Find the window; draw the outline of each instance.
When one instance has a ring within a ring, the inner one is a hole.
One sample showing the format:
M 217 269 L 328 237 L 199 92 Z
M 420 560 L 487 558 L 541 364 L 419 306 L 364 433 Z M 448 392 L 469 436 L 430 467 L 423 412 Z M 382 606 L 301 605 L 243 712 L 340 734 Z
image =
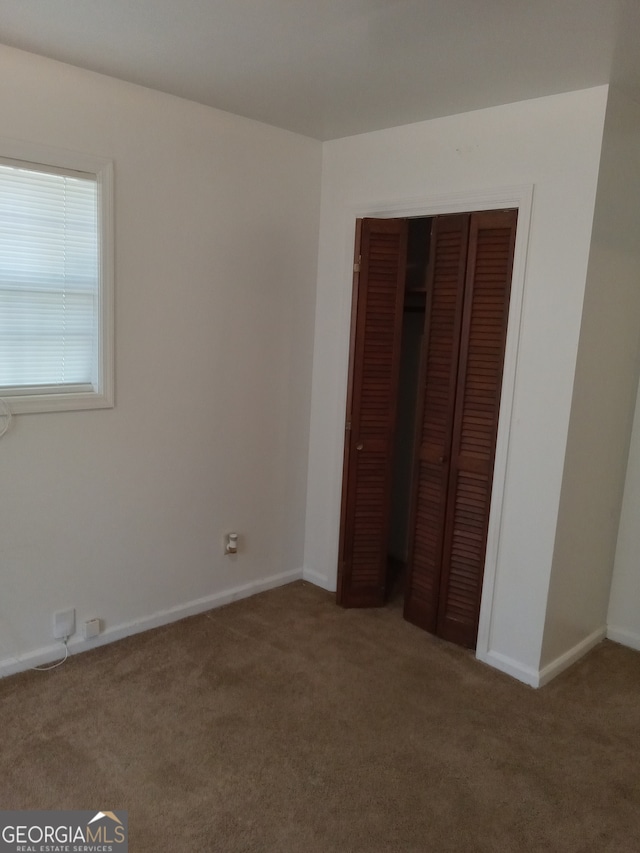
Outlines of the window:
M 0 142 L 0 396 L 15 413 L 108 407 L 113 405 L 112 360 L 112 310 L 111 163 L 79 155 L 13 146 Z

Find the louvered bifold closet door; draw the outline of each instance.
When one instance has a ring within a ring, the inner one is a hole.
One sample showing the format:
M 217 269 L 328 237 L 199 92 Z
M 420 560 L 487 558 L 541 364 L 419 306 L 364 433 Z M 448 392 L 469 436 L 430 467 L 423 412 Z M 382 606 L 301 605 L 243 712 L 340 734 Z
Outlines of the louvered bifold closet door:
M 358 223 L 352 323 L 341 522 L 338 603 L 348 607 L 381 606 L 384 602 L 387 560 L 393 449 L 400 357 L 406 263 L 407 221 L 366 219 Z
M 417 414 L 417 468 L 415 473 L 408 574 L 404 614 L 406 619 L 432 632 L 436 631 L 444 529 L 459 353 L 469 226 L 469 214 L 437 217 L 432 226 L 430 261 L 427 277 L 427 298 Z
M 517 216 L 517 211 L 491 211 L 471 214 L 460 355 L 444 540 L 437 632 L 442 638 L 473 648 L 476 644 L 485 555 L 500 400 Z

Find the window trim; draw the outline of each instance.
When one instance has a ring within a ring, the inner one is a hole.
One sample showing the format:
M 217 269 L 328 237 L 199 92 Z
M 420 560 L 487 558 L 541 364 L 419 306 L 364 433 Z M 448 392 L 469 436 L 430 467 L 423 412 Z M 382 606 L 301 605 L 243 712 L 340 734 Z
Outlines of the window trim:
M 99 272 L 98 327 L 96 376 L 94 385 L 89 389 L 85 386 L 70 386 L 65 390 L 52 392 L 47 386 L 18 389 L 0 389 L 0 396 L 13 414 L 34 413 L 110 408 L 114 407 L 114 236 L 113 213 L 113 161 L 82 153 L 33 144 L 18 140 L 0 138 L 0 159 L 24 162 L 26 167 L 31 166 L 83 173 L 95 176 L 97 186 L 98 208 L 99 250 L 98 268 Z

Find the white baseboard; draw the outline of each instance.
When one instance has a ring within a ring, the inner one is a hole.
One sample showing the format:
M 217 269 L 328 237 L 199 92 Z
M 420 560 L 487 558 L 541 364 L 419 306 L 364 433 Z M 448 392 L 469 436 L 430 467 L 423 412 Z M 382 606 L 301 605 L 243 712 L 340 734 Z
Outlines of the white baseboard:
M 485 653 L 477 654 L 478 659 L 499 670 L 506 673 L 535 688 L 542 687 L 582 657 L 608 635 L 607 629 L 603 626 L 592 633 L 573 647 L 539 670 L 527 666 L 498 652 L 490 650 Z M 637 641 L 640 643 L 640 636 Z
M 539 675 L 539 686 L 543 686 L 582 657 L 605 638 L 607 631 L 606 626 L 603 626 L 596 630 L 569 650 L 541 669 Z
M 317 586 L 330 592 L 336 592 L 336 582 L 335 578 L 329 579 L 325 576 L 311 569 L 304 568 L 302 572 L 302 578 L 307 581 Z
M 530 686 L 535 687 L 539 687 L 539 675 L 538 671 L 496 651 L 488 650 L 488 651 L 476 654 L 477 659 L 500 671 L 505 673 Z
M 640 634 L 626 629 L 608 625 L 606 634 L 607 638 L 613 641 L 631 648 L 640 651 Z
M 86 640 L 79 636 L 71 637 L 68 646 L 70 655 L 79 653 L 158 627 L 211 610 L 270 589 L 290 583 L 303 577 L 303 570 L 293 570 L 268 577 L 172 607 L 135 620 L 110 627 L 95 638 Z M 57 643 L 31 651 L 18 657 L 8 658 L 0 661 L 0 678 L 54 662 L 63 656 L 63 643 Z

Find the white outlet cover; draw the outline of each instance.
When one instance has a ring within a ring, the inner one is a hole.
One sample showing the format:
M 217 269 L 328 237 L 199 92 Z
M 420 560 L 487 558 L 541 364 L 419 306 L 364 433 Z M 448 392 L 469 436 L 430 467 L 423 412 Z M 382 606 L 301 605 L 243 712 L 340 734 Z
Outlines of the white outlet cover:
M 90 639 L 99 635 L 100 631 L 100 619 L 97 618 L 93 619 L 84 621 L 83 630 L 83 635 L 85 639 Z
M 53 633 L 54 639 L 64 639 L 72 635 L 75 631 L 75 609 L 70 609 L 53 613 Z

